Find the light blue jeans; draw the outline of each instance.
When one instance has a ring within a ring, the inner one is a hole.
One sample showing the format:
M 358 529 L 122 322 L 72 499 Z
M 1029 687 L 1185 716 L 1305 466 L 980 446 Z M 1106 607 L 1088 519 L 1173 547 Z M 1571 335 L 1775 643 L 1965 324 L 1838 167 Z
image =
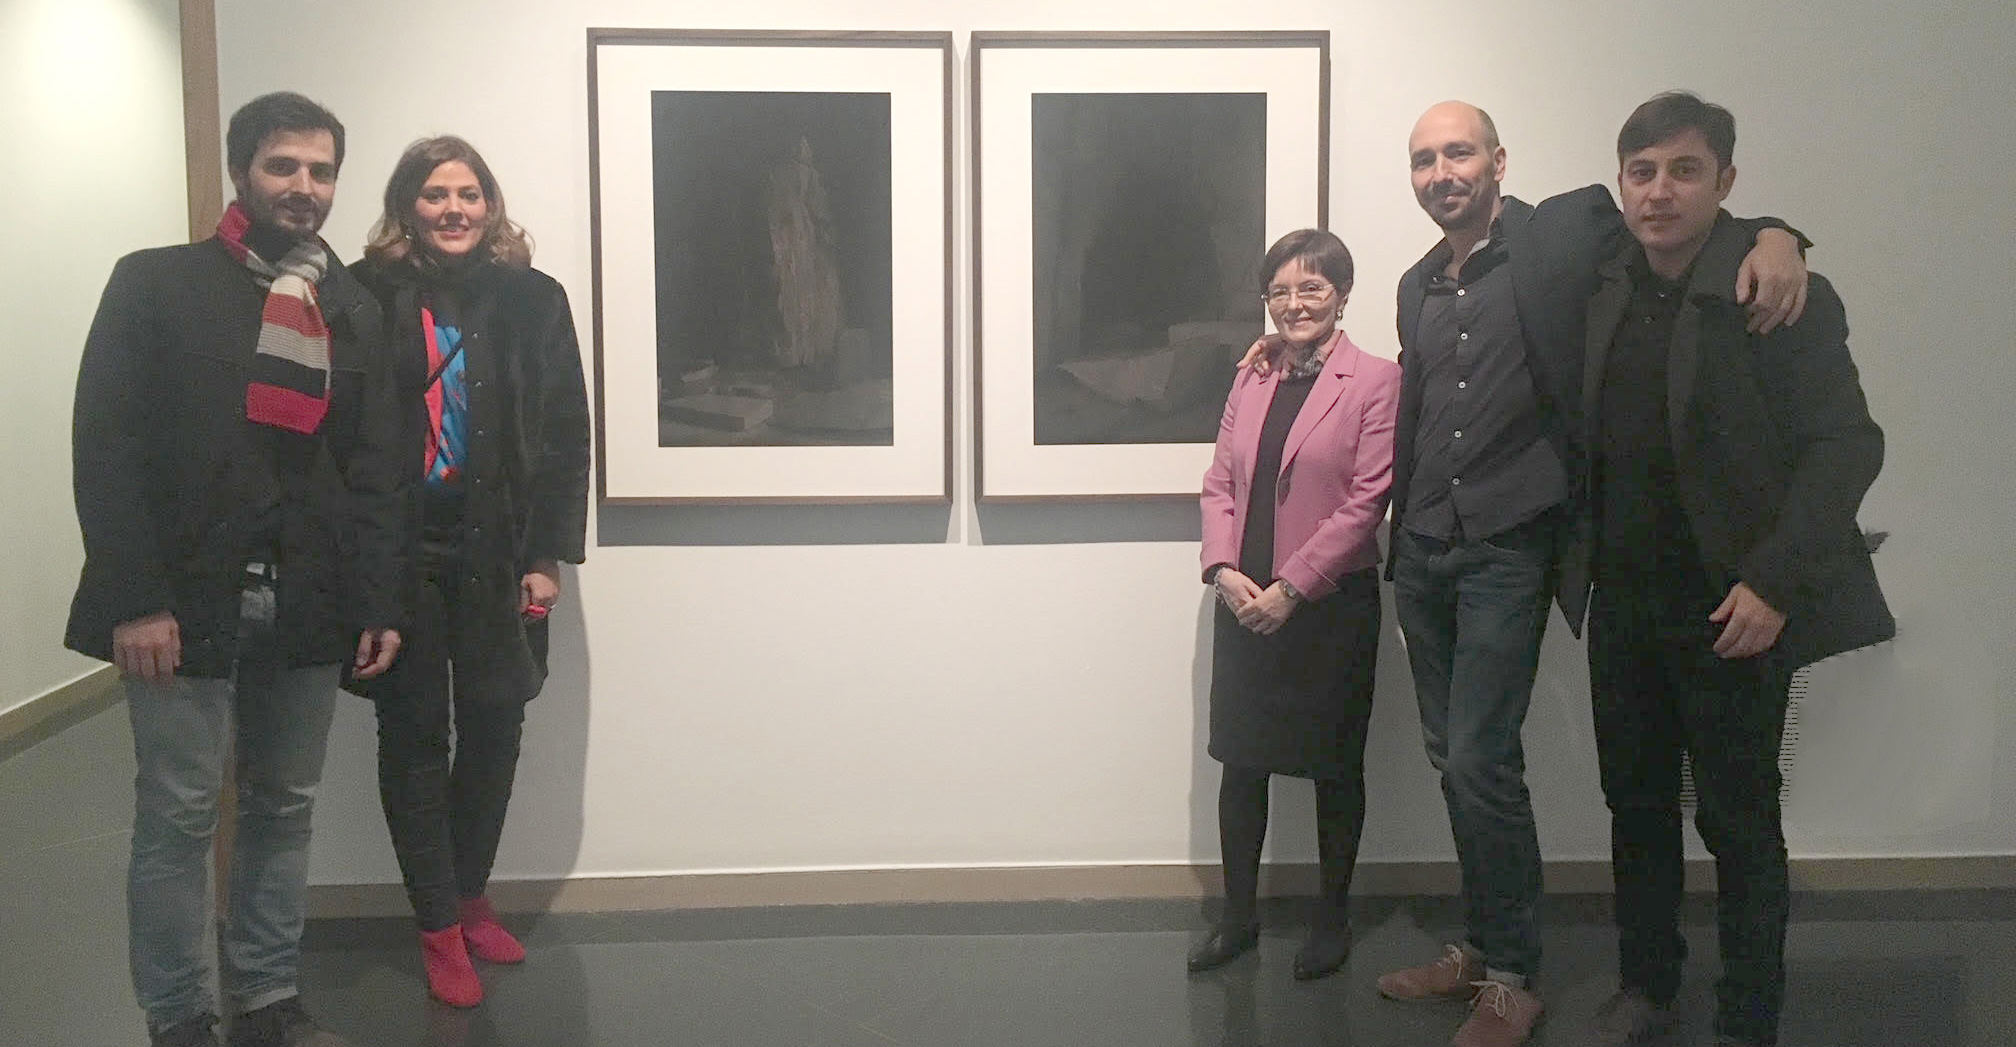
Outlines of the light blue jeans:
M 241 671 L 237 680 L 179 677 L 160 683 L 125 680 L 138 769 L 128 893 L 131 968 L 137 997 L 153 1029 L 214 1012 L 208 984 L 212 964 L 204 944 L 211 900 L 208 865 L 227 750 L 235 728 L 237 828 L 230 869 L 228 921 L 222 931 L 222 992 L 226 1003 L 240 1014 L 295 995 L 305 904 L 312 804 L 321 773 L 337 688 L 339 666 Z

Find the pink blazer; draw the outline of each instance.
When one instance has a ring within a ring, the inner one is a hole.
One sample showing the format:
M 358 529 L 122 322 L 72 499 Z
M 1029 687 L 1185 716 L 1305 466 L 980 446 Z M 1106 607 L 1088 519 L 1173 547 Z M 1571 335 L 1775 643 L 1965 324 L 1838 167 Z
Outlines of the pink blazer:
M 1394 430 L 1401 372 L 1398 364 L 1363 353 L 1339 330 L 1327 360 L 1285 442 L 1276 492 L 1274 574 L 1314 600 L 1335 591 L 1339 578 L 1379 562 L 1376 532 L 1386 513 L 1392 471 Z M 1278 384 L 1278 374 L 1257 376 L 1249 369 L 1241 371 L 1228 397 L 1212 463 L 1203 480 L 1201 565 L 1238 564 L 1261 429 Z

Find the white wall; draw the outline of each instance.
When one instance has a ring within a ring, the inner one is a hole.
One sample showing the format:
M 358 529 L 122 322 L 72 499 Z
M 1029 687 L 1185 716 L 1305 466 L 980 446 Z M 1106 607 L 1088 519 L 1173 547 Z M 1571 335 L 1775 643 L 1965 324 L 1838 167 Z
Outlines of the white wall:
M 351 124 L 351 152 L 329 237 L 354 253 L 398 149 L 423 133 L 461 132 L 484 149 L 539 244 L 538 263 L 570 287 L 584 332 L 590 295 L 584 26 L 948 29 L 962 33 L 975 29 L 1332 29 L 1335 65 L 1333 224 L 1358 254 L 1361 290 L 1346 321 L 1362 345 L 1392 355 L 1392 281 L 1437 235 L 1407 194 L 1403 141 L 1418 111 L 1447 96 L 1490 107 L 1511 153 L 1510 190 L 1529 199 L 1614 176 L 1614 131 L 1633 105 L 1656 90 L 1685 85 L 1734 107 L 1742 130 L 1734 209 L 1787 216 L 1820 244 L 1811 259 L 1844 293 L 1867 389 L 1891 440 L 1888 464 L 1862 516 L 1895 536 L 1877 559 L 1905 635 L 1890 648 L 1824 667 L 1808 712 L 1792 844 L 1799 855 L 1932 855 L 2016 852 L 2013 574 L 1997 528 L 2016 514 L 1999 425 L 2016 384 L 2004 357 L 2014 321 L 2008 203 L 2016 28 L 2002 0 L 1927 5 L 1556 0 L 1514 20 L 1504 5 L 1457 0 L 1420 12 L 1369 2 L 1305 5 L 1293 12 L 1195 0 L 1071 1 L 782 0 L 758 7 L 610 0 L 564 3 L 441 1 L 421 20 L 407 4 L 222 1 L 219 14 L 224 106 L 285 86 L 319 97 Z M 1215 766 L 1201 756 L 1207 617 L 1195 572 L 1194 509 L 973 509 L 965 435 L 960 435 L 961 501 L 949 515 L 905 510 L 612 510 L 601 513 L 556 633 L 557 676 L 530 716 L 527 756 L 499 871 L 504 876 L 604 875 L 740 869 L 1181 861 L 1213 858 Z M 1579 648 L 1555 623 L 1527 734 L 1531 781 L 1548 856 L 1584 860 L 1608 855 Z M 1371 743 L 1368 860 L 1450 857 L 1445 814 L 1419 748 L 1403 660 L 1389 637 Z M 352 702 L 340 718 L 318 832 L 316 878 L 324 883 L 396 880 L 373 795 L 369 711 Z M 1306 859 L 1313 850 L 1306 788 L 1283 788 L 1281 857 Z M 965 300 L 961 294 L 958 424 L 970 420 Z
M 69 444 L 70 408 L 80 350 L 101 290 L 115 260 L 128 251 L 187 238 L 178 10 L 176 0 L 0 0 L 0 207 L 0 352 L 0 549 L 6 550 L 4 597 L 0 597 L 0 711 L 15 708 L 100 664 L 62 650 L 64 617 L 83 557 L 70 495 Z

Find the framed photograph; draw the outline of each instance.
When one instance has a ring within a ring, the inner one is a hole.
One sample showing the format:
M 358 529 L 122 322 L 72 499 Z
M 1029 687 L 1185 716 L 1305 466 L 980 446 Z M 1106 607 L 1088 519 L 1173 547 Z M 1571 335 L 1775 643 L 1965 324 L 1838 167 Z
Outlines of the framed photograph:
M 972 44 L 977 489 L 983 501 L 1193 496 L 1199 491 L 1239 356 L 1267 329 L 1257 270 L 1268 245 L 1288 231 L 1327 223 L 1329 92 L 1328 32 L 974 34 Z
M 697 31 L 589 29 L 589 128 L 599 495 L 616 504 L 946 502 L 952 496 L 950 451 L 952 39 L 943 33 Z

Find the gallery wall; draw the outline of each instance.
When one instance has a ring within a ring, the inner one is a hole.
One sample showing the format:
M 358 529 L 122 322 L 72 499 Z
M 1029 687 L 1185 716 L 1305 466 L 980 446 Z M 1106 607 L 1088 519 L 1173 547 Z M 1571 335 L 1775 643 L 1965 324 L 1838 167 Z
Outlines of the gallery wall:
M 329 104 L 350 126 L 350 156 L 327 235 L 347 255 L 356 252 L 398 149 L 424 133 L 460 132 L 484 150 L 538 246 L 537 264 L 568 286 L 584 333 L 591 299 L 584 28 L 594 26 L 956 30 L 968 30 L 1330 29 L 1334 59 L 1331 223 L 1357 254 L 1359 281 L 1345 324 L 1370 352 L 1392 356 L 1393 281 L 1437 236 L 1408 194 L 1403 144 L 1414 117 L 1433 101 L 1460 96 L 1491 109 L 1510 153 L 1509 191 L 1531 200 L 1613 176 L 1615 128 L 1651 92 L 1684 85 L 1733 107 L 1741 128 L 1734 210 L 1784 215 L 1818 242 L 1810 260 L 1845 296 L 1865 387 L 1890 440 L 1887 463 L 1861 517 L 1891 536 L 1876 560 L 1904 633 L 1894 644 L 1818 667 L 1805 700 L 1788 822 L 1800 857 L 2016 854 L 2016 578 L 1999 527 L 2016 515 L 2001 426 L 2016 379 L 2007 361 L 2015 271 L 2001 186 L 2016 163 L 2007 114 L 2016 104 L 2016 25 L 2000 0 L 1923 5 L 1564 0 L 1521 8 L 1464 0 L 1423 8 L 1338 0 L 1285 11 L 1194 0 L 964 2 L 789 0 L 731 11 L 701 3 L 441 0 L 421 17 L 403 3 L 219 0 L 220 92 L 227 111 L 263 90 L 297 88 Z M 974 506 L 972 502 L 966 229 L 962 222 L 956 358 L 959 501 L 951 508 L 608 508 L 591 521 L 590 552 L 556 617 L 554 678 L 535 706 L 499 875 L 539 877 L 837 868 L 1185 862 L 1214 859 L 1215 766 L 1202 756 L 1209 607 L 1197 579 L 1194 506 Z M 1555 621 L 1526 733 L 1529 774 L 1550 859 L 1607 856 L 1580 648 Z M 1387 636 L 1372 734 L 1367 861 L 1451 858 L 1441 799 L 1423 759 L 1398 639 Z M 319 818 L 314 876 L 323 883 L 396 881 L 374 795 L 370 714 L 354 701 L 339 716 Z M 1306 787 L 1280 787 L 1276 857 L 1307 861 L 1314 841 Z M 959 200 L 967 194 L 962 116 Z
M 71 502 L 68 443 L 71 396 L 82 345 L 103 284 L 117 258 L 129 251 L 185 238 L 181 64 L 176 0 L 0 0 L 0 207 L 0 346 L 4 346 L 0 400 L 0 544 L 5 551 L 5 597 L 0 599 L 0 714 L 20 706 L 84 674 L 99 664 L 62 649 L 64 619 L 83 556 Z

